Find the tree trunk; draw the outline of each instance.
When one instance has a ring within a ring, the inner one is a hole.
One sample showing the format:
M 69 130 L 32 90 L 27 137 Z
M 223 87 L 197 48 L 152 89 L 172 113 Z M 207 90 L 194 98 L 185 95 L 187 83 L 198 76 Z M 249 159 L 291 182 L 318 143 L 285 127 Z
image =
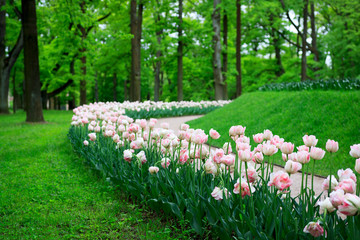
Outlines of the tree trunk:
M 116 103 L 117 99 L 117 89 L 116 91 L 117 87 L 117 73 L 114 73 L 113 76 L 113 101 L 115 101 Z
M 140 86 L 141 80 L 141 36 L 143 4 L 141 3 L 138 5 L 136 0 L 131 0 L 130 24 L 131 32 L 133 36 L 131 41 L 132 63 L 131 69 L 130 94 L 130 101 L 141 101 L 141 84 Z
M 95 78 L 94 93 L 94 98 L 95 102 L 99 102 L 98 87 L 98 74 L 99 73 L 95 72 Z
M 41 93 L 42 107 L 45 111 L 47 108 L 47 100 L 48 102 L 47 90 L 45 89 L 46 90 L 42 90 Z
M 0 114 L 9 114 L 8 103 L 9 82 L 9 78 L 4 78 L 3 75 L 6 55 L 5 54 L 5 44 L 6 22 L 6 13 L 4 9 L 6 2 L 5 0 L 0 0 L 0 8 L 2 9 L 0 12 L 0 79 Z
M 25 83 L 26 122 L 42 122 L 44 121 L 42 109 L 40 90 L 39 60 L 38 55 L 38 41 L 37 36 L 36 13 L 36 7 L 35 0 L 22 0 L 22 27 L 24 35 L 24 61 Z
M 237 31 L 236 38 L 236 67 L 237 71 L 236 82 L 236 97 L 237 97 L 241 96 L 242 92 L 241 79 L 242 81 L 241 64 L 241 0 L 237 0 L 236 4 L 237 12 L 237 16 L 236 33 Z
M 163 32 L 163 31 L 162 27 L 159 27 L 159 23 L 161 19 L 160 16 L 159 12 L 155 18 L 156 33 L 157 39 L 157 44 L 156 59 L 155 67 L 154 92 L 154 101 L 159 101 L 160 77 L 161 63 L 160 58 L 162 54 L 160 49 L 161 47 L 161 36 Z M 160 5 L 158 2 L 158 6 Z
M 17 105 L 18 95 L 16 89 L 16 69 L 14 69 L 13 78 L 12 77 L 13 83 L 13 113 L 15 114 L 17 109 Z
M 213 46 L 214 50 L 213 59 L 213 68 L 215 87 L 215 99 L 218 100 L 224 99 L 224 85 L 222 77 L 221 66 L 221 48 L 220 33 L 221 27 L 220 8 L 221 0 L 213 0 L 213 4 L 212 23 L 214 32 L 213 39 Z
M 308 7 L 308 0 L 304 0 L 303 17 L 303 27 L 302 46 L 302 54 L 301 73 L 301 81 L 305 81 L 307 78 L 307 65 L 306 52 L 306 48 L 307 28 Z
M 129 98 L 129 90 L 127 84 L 128 84 L 128 80 L 126 78 L 124 81 L 124 101 L 128 100 Z
M 183 21 L 182 17 L 183 13 L 183 0 L 179 0 L 179 9 L 178 18 L 179 22 L 178 31 L 178 50 L 177 48 L 178 56 L 178 63 L 177 82 L 177 100 L 179 101 L 183 101 L 183 42 L 182 38 L 183 34 L 182 33 Z
M 276 60 L 277 68 L 275 71 L 276 76 L 279 77 L 285 73 L 284 67 L 283 67 L 281 59 L 281 50 L 280 46 L 281 46 L 280 40 L 277 34 L 275 29 L 272 26 L 272 33 L 273 43 L 275 51 L 275 56 Z
M 223 57 L 223 66 L 222 73 L 223 71 L 224 93 L 224 99 L 228 99 L 227 84 L 227 77 L 228 59 L 228 51 L 227 53 L 228 47 L 228 18 L 226 10 L 224 10 L 223 23 L 223 38 L 224 48 L 225 48 L 222 55 Z
M 315 62 L 319 62 L 320 61 L 319 52 L 317 48 L 317 35 L 316 30 L 315 13 L 315 9 L 314 4 L 312 1 L 310 4 L 311 11 L 310 13 L 311 31 L 311 37 L 312 41 L 311 45 L 312 47 L 312 51 L 314 55 L 314 60 Z M 315 66 L 314 71 L 318 71 L 319 70 L 319 66 Z M 317 76 L 318 78 L 318 73 Z

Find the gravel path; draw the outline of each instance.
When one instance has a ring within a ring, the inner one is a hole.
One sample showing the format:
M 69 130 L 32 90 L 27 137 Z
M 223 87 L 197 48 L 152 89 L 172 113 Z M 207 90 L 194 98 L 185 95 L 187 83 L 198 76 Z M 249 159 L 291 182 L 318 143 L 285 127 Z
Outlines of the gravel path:
M 160 127 L 161 123 L 165 122 L 169 123 L 171 129 L 172 129 L 176 134 L 179 129 L 181 124 L 191 120 L 199 118 L 203 116 L 204 115 L 197 115 L 193 116 L 185 116 L 181 117 L 165 118 L 158 119 L 158 123 L 157 123 L 156 127 Z M 301 180 L 302 176 L 300 172 L 291 175 L 291 179 L 293 180 L 293 184 L 291 187 L 291 194 L 292 196 L 296 196 L 299 194 L 301 186 Z M 314 189 L 317 197 L 322 191 L 322 183 L 324 180 L 324 178 L 315 176 L 314 179 Z M 311 188 L 311 175 L 308 175 L 308 187 Z M 275 172 L 279 170 L 283 170 L 283 168 L 282 167 L 274 166 L 274 172 Z

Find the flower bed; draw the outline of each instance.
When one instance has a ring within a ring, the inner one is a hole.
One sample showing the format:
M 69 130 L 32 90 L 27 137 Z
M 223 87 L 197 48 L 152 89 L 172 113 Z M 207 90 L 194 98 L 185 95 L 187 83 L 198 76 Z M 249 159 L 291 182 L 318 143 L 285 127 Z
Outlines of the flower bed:
M 117 102 L 99 103 L 93 103 L 86 107 L 90 109 L 94 109 L 103 113 L 109 111 L 113 111 L 118 112 L 132 118 L 137 119 L 147 119 L 154 118 L 169 117 L 191 115 L 200 115 L 208 113 L 231 102 L 230 100 L 220 100 L 218 101 L 205 101 L 195 102 L 191 101 L 171 102 L 155 102 L 151 101 L 139 102 L 130 102 L 126 101 L 122 103 Z
M 315 81 L 311 80 L 300 82 L 293 82 L 275 83 L 267 84 L 259 88 L 260 91 L 291 91 L 314 90 L 360 90 L 360 79 L 351 79 L 338 80 L 332 79 L 330 80 L 317 80 Z
M 330 176 L 324 182 L 322 195 L 314 196 L 313 188 L 308 188 L 303 174 L 301 191 L 298 196 L 291 196 L 292 179 L 291 175 L 303 167 L 314 167 L 322 158 L 335 158 L 339 143 L 329 140 L 326 146 L 328 153 L 317 147 L 317 140 L 315 136 L 303 136 L 304 146 L 298 146 L 296 154 L 294 145 L 275 135 L 269 129 L 253 136 L 254 147 L 250 147 L 250 138 L 245 136 L 246 127 L 234 126 L 229 129 L 230 141 L 236 142 L 236 149 L 232 149 L 231 144 L 226 143 L 223 148 L 212 152 L 205 144 L 219 139 L 219 134 L 213 129 L 207 134 L 199 129 L 189 129 L 189 125 L 183 124 L 180 131 L 176 134 L 169 130 L 167 124 L 163 124 L 162 128 L 154 128 L 156 120 L 135 120 L 124 115 L 119 109 L 102 105 L 100 109 L 92 105 L 75 108 L 72 126 L 69 131 L 69 137 L 75 149 L 98 171 L 129 194 L 144 202 L 154 209 L 160 209 L 180 219 L 187 219 L 194 230 L 200 235 L 207 231 L 224 239 L 238 238 L 243 239 L 284 239 L 296 237 L 300 239 L 305 239 L 319 236 L 323 238 L 338 239 L 359 239 L 360 231 L 360 204 L 359 191 L 356 186 L 357 178 L 351 169 L 339 170 L 337 179 L 330 168 Z M 286 162 L 284 171 L 273 172 L 273 157 L 283 158 Z M 355 158 L 360 157 L 360 144 L 351 146 L 350 155 Z M 356 171 L 360 173 L 360 158 L 355 167 Z M 265 160 L 271 164 L 265 165 Z

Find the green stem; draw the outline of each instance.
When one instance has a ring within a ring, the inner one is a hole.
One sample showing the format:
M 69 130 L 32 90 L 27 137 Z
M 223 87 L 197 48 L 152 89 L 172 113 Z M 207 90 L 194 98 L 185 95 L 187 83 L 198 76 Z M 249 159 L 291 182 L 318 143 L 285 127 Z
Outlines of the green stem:
M 314 187 L 314 180 L 315 166 L 316 161 L 314 160 L 313 164 L 312 175 L 312 190 L 311 195 L 315 196 Z M 311 199 L 314 201 L 314 198 Z

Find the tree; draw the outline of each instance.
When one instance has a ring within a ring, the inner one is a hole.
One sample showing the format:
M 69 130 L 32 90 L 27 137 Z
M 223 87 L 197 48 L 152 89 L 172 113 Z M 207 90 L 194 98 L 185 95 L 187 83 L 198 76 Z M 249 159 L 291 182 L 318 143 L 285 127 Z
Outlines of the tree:
M 38 45 L 37 33 L 36 16 L 36 7 L 35 0 L 22 0 L 22 27 L 24 34 L 24 55 L 25 77 L 25 88 L 26 110 L 26 122 L 43 122 L 44 120 L 42 109 L 40 90 L 40 77 L 39 68 Z
M 6 1 L 4 0 L 0 0 L 0 8 L 2 9 L 0 12 L 0 113 L 7 114 L 9 113 L 8 104 L 9 106 L 8 100 L 9 84 L 10 74 L 11 70 L 15 63 L 23 47 L 23 32 L 21 29 L 16 42 L 12 49 L 9 52 L 7 57 L 5 52 L 6 46 L 5 38 L 6 32 L 6 13 L 4 8 Z M 18 19 L 21 19 L 21 15 L 19 9 L 15 6 L 11 0 L 12 7 Z
M 308 0 L 304 0 L 303 15 L 303 26 L 302 45 L 302 52 L 301 71 L 301 81 L 305 81 L 307 78 L 307 61 L 306 57 L 307 47 L 307 40 L 306 42 L 307 34 L 307 27 L 308 9 Z
M 213 4 L 212 23 L 214 32 L 213 39 L 213 46 L 214 50 L 213 57 L 213 70 L 214 74 L 215 90 L 215 99 L 218 100 L 224 99 L 224 84 L 221 69 L 222 71 L 221 62 L 221 42 L 220 37 L 221 27 L 221 23 L 220 8 L 221 0 L 213 0 Z
M 131 0 L 130 15 L 131 20 L 130 25 L 131 29 L 131 33 L 133 37 L 131 41 L 131 49 L 132 55 L 131 70 L 130 93 L 130 101 L 141 101 L 141 85 L 140 87 L 141 79 L 141 42 L 142 22 L 143 8 L 144 6 L 142 2 L 138 4 L 136 0 Z
M 179 5 L 178 22 L 179 20 L 178 29 L 178 47 L 177 51 L 178 57 L 177 62 L 178 66 L 177 77 L 177 100 L 182 102 L 183 98 L 183 38 L 182 30 L 183 26 L 183 17 L 182 19 L 183 11 L 183 0 L 179 0 Z
M 241 68 L 241 0 L 237 0 L 236 3 L 237 14 L 236 15 L 236 68 L 237 72 L 236 79 L 236 97 L 237 97 L 241 96 L 242 92 L 241 79 L 242 81 Z

